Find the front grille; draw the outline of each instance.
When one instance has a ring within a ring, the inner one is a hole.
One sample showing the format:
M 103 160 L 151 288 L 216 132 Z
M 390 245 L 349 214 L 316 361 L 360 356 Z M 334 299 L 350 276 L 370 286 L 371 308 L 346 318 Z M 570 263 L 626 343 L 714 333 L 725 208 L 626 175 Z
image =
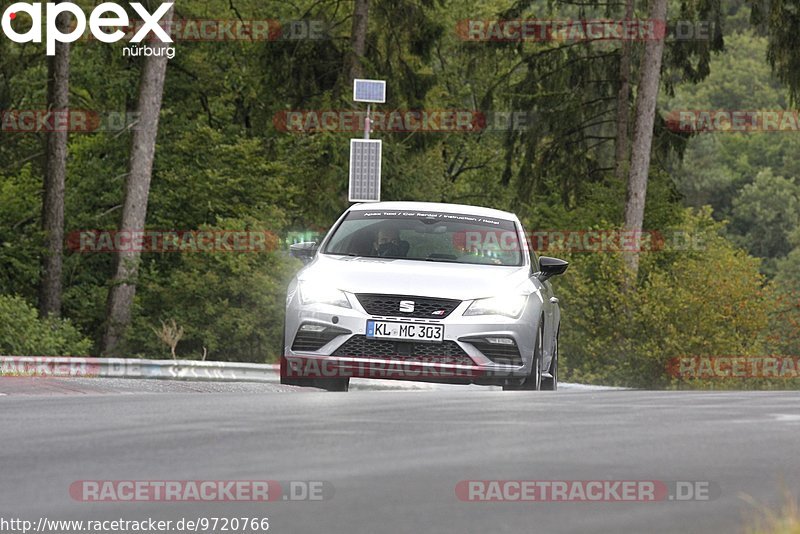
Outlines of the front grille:
M 521 366 L 523 363 L 518 347 L 514 344 L 509 345 L 492 343 L 482 339 L 467 339 L 466 341 L 476 347 L 479 351 L 496 364 L 506 365 Z
M 445 318 L 457 308 L 461 301 L 450 299 L 441 299 L 411 296 L 366 294 L 358 294 L 357 298 L 368 314 L 377 316 L 406 317 L 438 319 Z M 401 301 L 408 301 L 413 302 L 413 312 L 403 312 L 400 308 Z
M 408 361 L 413 362 L 440 363 L 467 365 L 474 365 L 474 362 L 455 341 L 445 341 L 441 343 L 420 343 L 380 340 L 370 339 L 362 335 L 353 336 L 333 353 L 333 356 L 342 357 L 377 358 Z
M 326 326 L 324 330 L 320 331 L 304 330 L 304 327 L 314 327 L 315 325 L 304 323 L 298 330 L 292 345 L 291 350 L 296 351 L 308 351 L 313 352 L 318 350 L 338 336 L 351 333 L 346 329 L 330 326 Z

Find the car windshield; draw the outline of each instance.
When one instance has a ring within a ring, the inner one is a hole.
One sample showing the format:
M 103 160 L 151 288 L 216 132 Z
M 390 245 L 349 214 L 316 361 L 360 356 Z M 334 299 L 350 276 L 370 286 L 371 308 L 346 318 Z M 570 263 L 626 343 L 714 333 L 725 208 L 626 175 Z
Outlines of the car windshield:
M 515 222 L 511 220 L 459 213 L 377 210 L 355 210 L 350 212 L 336 229 L 323 250 L 324 254 L 387 258 L 471 264 L 519 266 L 524 263 Z

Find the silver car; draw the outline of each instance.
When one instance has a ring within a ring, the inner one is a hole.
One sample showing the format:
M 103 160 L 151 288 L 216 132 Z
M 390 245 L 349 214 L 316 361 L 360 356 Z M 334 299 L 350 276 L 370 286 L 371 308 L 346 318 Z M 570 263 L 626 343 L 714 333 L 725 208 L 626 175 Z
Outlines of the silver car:
M 280 383 L 347 391 L 350 378 L 375 378 L 500 385 L 509 390 L 557 389 L 558 377 L 558 344 L 560 309 L 548 278 L 565 272 L 569 263 L 559 259 L 536 256 L 528 244 L 519 219 L 511 213 L 475 206 L 414 202 L 356 204 L 346 211 L 320 243 L 299 243 L 291 246 L 291 253 L 306 263 L 288 287 Z

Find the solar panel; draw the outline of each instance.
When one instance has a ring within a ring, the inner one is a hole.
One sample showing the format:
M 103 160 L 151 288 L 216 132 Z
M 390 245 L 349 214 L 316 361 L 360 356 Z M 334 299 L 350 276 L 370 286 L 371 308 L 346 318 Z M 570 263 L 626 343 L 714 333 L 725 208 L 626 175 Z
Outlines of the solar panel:
M 351 139 L 349 187 L 349 202 L 380 202 L 382 140 L 371 140 Z
M 357 102 L 380 103 L 385 103 L 386 81 L 376 80 L 354 79 L 354 86 L 353 99 Z

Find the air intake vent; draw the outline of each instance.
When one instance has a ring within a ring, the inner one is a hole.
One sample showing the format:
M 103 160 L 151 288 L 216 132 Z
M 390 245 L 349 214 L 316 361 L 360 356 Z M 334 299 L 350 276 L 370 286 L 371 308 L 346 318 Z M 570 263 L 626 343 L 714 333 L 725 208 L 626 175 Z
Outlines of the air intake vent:
M 471 366 L 475 363 L 461 348 L 458 344 L 452 341 L 446 341 L 442 343 L 419 343 L 368 339 L 366 336 L 354 335 L 333 353 L 333 356 L 344 357 L 388 359 L 405 361 L 467 365 Z
M 493 337 L 479 338 L 459 339 L 471 344 L 494 363 L 502 365 L 520 366 L 524 365 L 518 348 L 514 340 L 509 337 Z
M 314 352 L 318 350 L 338 336 L 352 333 L 348 330 L 328 325 L 322 325 L 310 323 L 303 323 L 298 330 L 291 348 L 292 351 Z

